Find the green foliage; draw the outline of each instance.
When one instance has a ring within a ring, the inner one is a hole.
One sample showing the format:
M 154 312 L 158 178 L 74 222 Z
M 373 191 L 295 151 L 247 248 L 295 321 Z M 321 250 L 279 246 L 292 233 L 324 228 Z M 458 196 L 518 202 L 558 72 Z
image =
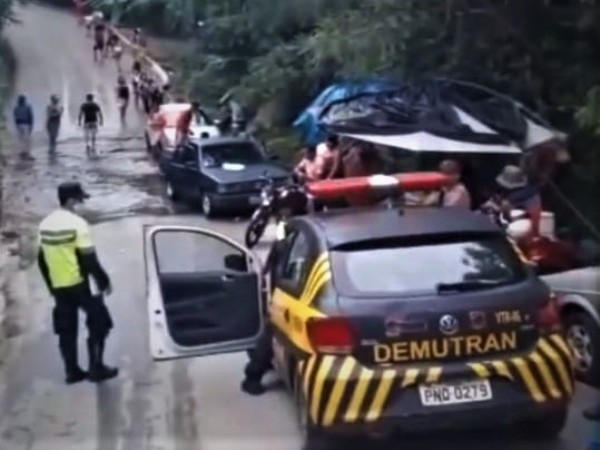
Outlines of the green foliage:
M 214 101 L 231 88 L 253 108 L 277 98 L 281 107 L 280 122 L 288 121 L 325 85 L 338 77 L 357 77 L 378 74 L 409 78 L 432 74 L 446 74 L 484 83 L 518 97 L 527 104 L 551 117 L 561 111 L 561 128 L 578 125 L 599 132 L 600 116 L 597 82 L 600 77 L 600 16 L 598 7 L 588 3 L 574 3 L 572 7 L 554 8 L 545 0 L 506 0 L 500 7 L 501 2 L 479 2 L 483 7 L 470 10 L 468 0 L 220 0 L 126 0 L 122 19 L 165 33 L 177 33 L 196 42 L 195 49 L 184 61 L 179 80 L 187 90 L 205 101 Z M 576 118 L 573 113 L 565 119 L 564 110 L 579 111 Z M 205 26 L 196 27 L 198 20 Z

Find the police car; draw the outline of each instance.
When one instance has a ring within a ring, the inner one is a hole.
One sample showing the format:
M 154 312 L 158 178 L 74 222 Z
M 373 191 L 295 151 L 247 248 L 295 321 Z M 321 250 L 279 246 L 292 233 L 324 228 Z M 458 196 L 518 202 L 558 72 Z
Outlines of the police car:
M 146 229 L 146 244 L 151 354 L 157 360 L 250 350 L 264 325 L 261 296 L 267 295 L 268 319 L 274 327 L 274 364 L 292 394 L 307 442 L 346 433 L 377 434 L 398 430 L 426 430 L 506 424 L 520 427 L 536 435 L 555 436 L 563 429 L 574 386 L 571 354 L 561 331 L 555 298 L 523 260 L 500 228 L 483 216 L 472 212 L 435 208 L 382 208 L 342 209 L 296 217 L 288 221 L 286 239 L 273 245 L 278 257 L 270 282 L 262 278 L 259 257 L 225 235 L 210 230 L 183 226 L 155 226 Z M 307 186 L 315 198 L 327 198 L 381 187 L 383 178 L 403 191 L 439 189 L 446 180 L 438 173 L 424 173 L 393 176 L 326 181 Z M 195 265 L 165 256 L 172 250 L 177 235 L 187 248 L 199 248 Z

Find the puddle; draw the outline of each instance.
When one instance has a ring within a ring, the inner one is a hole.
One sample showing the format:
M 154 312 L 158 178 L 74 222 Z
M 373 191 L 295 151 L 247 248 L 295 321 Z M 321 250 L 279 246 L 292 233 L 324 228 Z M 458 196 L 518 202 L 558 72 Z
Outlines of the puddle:
M 37 220 L 48 213 L 57 206 L 56 187 L 61 183 L 67 181 L 80 181 L 91 197 L 84 207 L 84 214 L 95 222 L 137 214 L 153 214 L 162 215 L 171 213 L 170 203 L 164 198 L 164 188 L 162 180 L 155 163 L 149 159 L 139 137 L 118 136 L 110 138 L 104 137 L 98 141 L 98 157 L 87 159 L 81 138 L 69 138 L 60 142 L 57 154 L 51 158 L 44 147 L 38 146 L 32 149 L 32 154 L 36 156 L 36 160 L 31 162 L 13 161 L 8 170 L 5 178 L 7 211 L 13 217 Z

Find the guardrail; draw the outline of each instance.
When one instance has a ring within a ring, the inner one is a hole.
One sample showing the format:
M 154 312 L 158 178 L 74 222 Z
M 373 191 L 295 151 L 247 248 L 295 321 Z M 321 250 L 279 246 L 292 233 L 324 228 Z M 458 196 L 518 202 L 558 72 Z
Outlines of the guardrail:
M 120 30 L 116 27 L 111 25 L 107 28 L 118 36 L 121 43 L 123 43 L 124 49 L 133 54 L 140 54 L 142 57 L 142 64 L 151 71 L 155 78 L 162 86 L 170 84 L 170 77 L 166 70 L 164 70 L 160 64 L 149 55 L 147 49 L 134 43 Z

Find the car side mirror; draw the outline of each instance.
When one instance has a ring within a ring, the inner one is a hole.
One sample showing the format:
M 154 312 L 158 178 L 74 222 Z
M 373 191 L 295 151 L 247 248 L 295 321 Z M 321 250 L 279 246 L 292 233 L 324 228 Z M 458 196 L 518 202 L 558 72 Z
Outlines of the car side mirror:
M 248 272 L 247 260 L 245 256 L 246 255 L 232 254 L 230 255 L 226 255 L 224 259 L 224 264 L 225 268 L 232 271 L 241 272 Z

